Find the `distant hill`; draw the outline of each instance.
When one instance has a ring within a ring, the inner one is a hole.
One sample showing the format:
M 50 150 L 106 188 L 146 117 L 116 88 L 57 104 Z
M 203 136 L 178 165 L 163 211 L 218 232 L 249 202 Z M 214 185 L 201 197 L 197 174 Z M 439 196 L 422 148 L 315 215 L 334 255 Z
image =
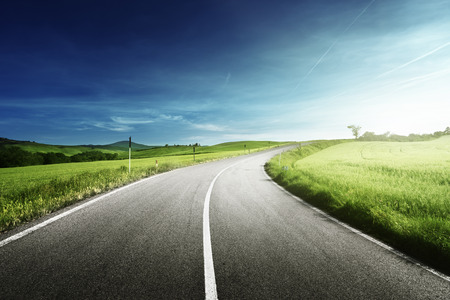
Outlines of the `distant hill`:
M 128 158 L 128 150 L 129 142 L 127 140 L 105 145 L 89 145 L 67 146 L 42 144 L 28 141 L 20 141 L 3 138 L 0 138 L 0 151 L 2 147 L 18 147 L 31 153 L 61 153 L 67 156 L 71 156 L 85 152 L 94 151 L 99 151 L 110 154 L 117 153 L 119 159 Z M 192 155 L 193 151 L 193 147 L 184 145 L 168 146 L 150 146 L 132 142 L 133 158 L 144 158 L 160 156 L 183 155 Z M 231 142 L 219 144 L 212 146 L 196 146 L 196 154 L 201 154 L 228 151 L 251 151 L 254 149 L 284 144 L 280 142 L 260 141 L 240 141 L 238 142 Z
M 91 151 L 95 150 L 107 153 L 112 153 L 123 152 L 128 151 L 128 141 L 122 141 L 111 144 L 105 145 L 80 145 L 74 146 L 54 145 L 44 144 L 28 141 L 21 141 L 4 138 L 0 138 L 0 147 L 18 147 L 26 151 L 33 153 L 39 152 L 44 153 L 62 153 L 65 155 L 70 156 L 84 152 Z M 132 150 L 145 150 L 155 148 L 155 146 L 149 146 L 132 142 Z
M 115 151 L 128 151 L 129 145 L 129 141 L 120 141 L 115 143 L 106 145 L 97 145 L 94 147 L 98 148 Z M 156 147 L 158 146 L 149 146 L 132 142 L 131 144 L 132 148 L 132 150 L 144 150 L 151 149 Z
M 124 159 L 128 158 L 128 153 L 129 141 L 122 141 L 106 145 L 83 145 L 73 146 L 51 145 L 27 141 L 21 141 L 4 138 L 0 138 L 0 168 L 11 167 L 18 167 L 34 165 L 43 165 L 64 163 L 68 163 Z M 165 156 L 194 155 L 194 146 L 196 155 L 204 154 L 219 152 L 236 152 L 249 153 L 254 150 L 285 144 L 280 142 L 260 141 L 242 141 L 219 144 L 214 146 L 201 146 L 197 144 L 187 146 L 181 145 L 149 146 L 132 142 L 133 159 Z
M 195 154 L 201 154 L 221 152 L 236 151 L 253 151 L 254 149 L 275 146 L 279 145 L 286 144 L 286 142 L 258 141 L 240 141 L 236 142 L 231 142 L 219 144 L 212 146 L 195 146 Z M 156 147 L 152 149 L 136 151 L 133 155 L 134 158 L 143 158 L 163 156 L 193 155 L 193 146 L 180 145 L 172 146 L 168 146 L 162 147 Z
M 80 153 L 93 150 L 91 148 L 82 146 L 70 146 L 50 145 L 27 141 L 21 141 L 4 138 L 0 138 L 0 147 L 18 147 L 23 150 L 33 153 L 41 152 L 42 153 L 51 153 L 49 152 L 58 153 L 63 153 L 64 155 L 71 156 Z

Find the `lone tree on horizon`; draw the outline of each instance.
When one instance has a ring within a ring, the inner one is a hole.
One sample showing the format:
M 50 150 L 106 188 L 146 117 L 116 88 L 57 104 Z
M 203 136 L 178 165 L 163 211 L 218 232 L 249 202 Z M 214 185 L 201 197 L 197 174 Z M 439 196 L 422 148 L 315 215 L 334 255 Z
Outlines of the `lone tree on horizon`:
M 346 127 L 352 130 L 353 137 L 354 135 L 356 140 L 357 139 L 358 139 L 361 128 L 362 127 L 354 125 L 350 125 Z

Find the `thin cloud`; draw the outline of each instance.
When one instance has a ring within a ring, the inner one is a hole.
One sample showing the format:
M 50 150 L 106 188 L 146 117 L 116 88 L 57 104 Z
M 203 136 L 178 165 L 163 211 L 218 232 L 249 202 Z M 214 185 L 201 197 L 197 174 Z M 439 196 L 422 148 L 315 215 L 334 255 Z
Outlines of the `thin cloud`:
M 158 118 L 158 120 L 163 121 L 172 121 L 187 125 L 193 127 L 191 128 L 207 131 L 219 132 L 224 131 L 227 129 L 225 127 L 216 125 L 209 123 L 197 123 L 184 117 L 180 115 L 160 114 Z
M 223 127 L 212 124 L 191 124 L 193 128 L 203 130 L 210 131 L 214 131 L 218 132 L 225 131 L 225 128 Z
M 221 137 L 225 140 L 254 140 L 252 141 L 261 140 L 265 140 L 269 139 L 269 134 L 267 133 L 263 133 L 251 134 L 253 133 L 246 134 L 242 134 L 236 133 L 238 134 L 226 134 Z
M 110 131 L 119 132 L 127 132 L 133 130 L 134 128 L 130 126 L 126 125 L 120 125 L 115 123 L 105 122 L 95 122 L 91 124 L 91 125 L 98 128 L 103 129 Z
M 141 124 L 147 124 L 156 122 L 154 120 L 140 119 L 135 119 L 119 117 L 111 117 L 112 120 L 117 123 L 122 124 L 130 125 Z
M 159 119 L 164 120 L 178 121 L 182 121 L 184 119 L 183 116 L 178 115 L 172 116 L 174 115 L 161 114 L 160 116 L 159 114 Z

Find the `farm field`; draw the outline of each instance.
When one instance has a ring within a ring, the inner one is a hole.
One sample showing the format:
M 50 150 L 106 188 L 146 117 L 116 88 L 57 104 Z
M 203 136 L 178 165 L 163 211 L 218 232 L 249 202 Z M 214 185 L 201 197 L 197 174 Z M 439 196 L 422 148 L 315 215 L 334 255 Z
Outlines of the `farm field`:
M 448 272 L 450 267 L 450 136 L 444 136 L 436 140 L 424 142 L 326 142 L 314 144 L 283 154 L 281 158 L 275 157 L 266 166 L 268 173 L 279 183 L 290 191 L 316 206 L 320 207 L 335 216 L 383 240 L 409 254 Z
M 163 147 L 147 150 L 136 151 L 132 153 L 131 173 L 128 173 L 128 160 L 120 160 L 89 162 L 71 163 L 10 168 L 0 168 L 0 232 L 14 227 L 21 223 L 28 221 L 51 212 L 80 200 L 155 174 L 194 164 L 246 154 L 255 151 L 260 151 L 287 143 L 271 142 L 234 142 L 208 147 L 200 147 L 196 148 L 195 162 L 193 158 L 193 147 Z M 158 167 L 154 164 L 158 160 Z

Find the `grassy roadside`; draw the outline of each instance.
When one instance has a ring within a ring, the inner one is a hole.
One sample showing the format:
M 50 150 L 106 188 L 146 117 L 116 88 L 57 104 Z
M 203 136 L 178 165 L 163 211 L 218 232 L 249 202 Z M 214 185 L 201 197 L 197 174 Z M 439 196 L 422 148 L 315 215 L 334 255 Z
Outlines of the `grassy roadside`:
M 376 237 L 448 274 L 450 273 L 450 173 L 450 135 L 433 141 L 407 143 L 385 142 L 352 142 L 332 141 L 315 143 L 283 154 L 279 164 L 279 157 L 273 158 L 266 166 L 266 170 L 272 178 L 291 192 L 340 219 Z
M 131 163 L 131 173 L 128 173 L 128 160 L 104 161 L 32 166 L 0 169 L 0 232 L 11 229 L 22 223 L 27 222 L 91 196 L 105 192 L 149 176 L 178 168 L 211 161 L 247 154 L 248 150 L 244 151 L 244 146 L 251 148 L 251 152 L 260 151 L 281 145 L 284 143 L 268 142 L 241 142 L 231 144 L 226 147 L 220 146 L 196 154 L 194 162 L 192 153 L 188 152 L 183 153 L 158 156 L 147 158 L 133 159 Z M 157 159 L 159 166 L 155 165 Z M 193 151 L 192 148 L 186 150 Z

